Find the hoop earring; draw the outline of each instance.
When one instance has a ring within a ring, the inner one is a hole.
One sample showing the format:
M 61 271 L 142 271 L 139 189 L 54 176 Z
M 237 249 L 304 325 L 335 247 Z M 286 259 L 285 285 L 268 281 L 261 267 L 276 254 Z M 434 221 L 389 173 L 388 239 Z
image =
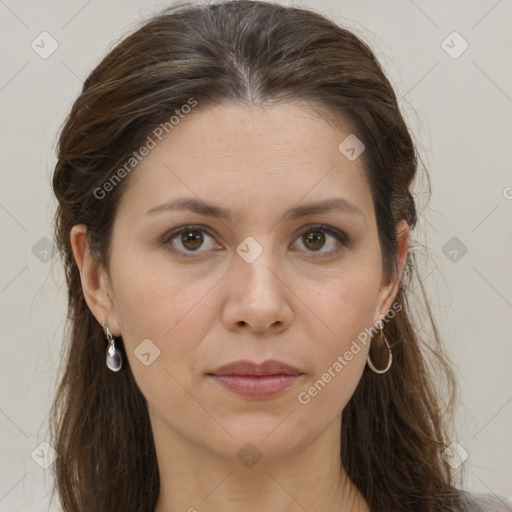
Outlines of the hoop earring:
M 109 329 L 109 327 L 103 324 L 104 329 L 108 344 L 106 351 L 106 364 L 109 369 L 114 372 L 118 372 L 122 367 L 122 356 L 121 352 L 115 345 L 115 341 Z
M 388 350 L 389 357 L 388 359 L 388 363 L 385 369 L 381 370 L 377 369 L 373 364 L 370 358 L 370 354 L 368 352 L 367 361 L 368 365 L 372 371 L 378 374 L 383 374 L 387 372 L 390 368 L 392 363 L 392 351 L 388 341 L 386 337 L 383 332 L 383 327 L 382 316 L 379 312 L 380 333 Z

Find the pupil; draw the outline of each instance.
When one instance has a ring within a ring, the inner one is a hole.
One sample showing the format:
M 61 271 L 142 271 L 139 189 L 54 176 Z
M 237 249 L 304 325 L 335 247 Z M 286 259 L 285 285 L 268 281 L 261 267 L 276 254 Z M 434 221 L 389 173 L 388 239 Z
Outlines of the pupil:
M 183 234 L 182 237 L 182 241 L 187 248 L 191 249 L 195 249 L 199 248 L 202 242 L 202 237 L 201 235 L 197 236 L 198 231 L 190 231 L 188 232 Z M 192 246 L 188 245 L 185 244 L 192 244 Z
M 315 249 L 319 249 L 322 247 L 323 243 L 323 234 L 320 235 L 322 236 L 318 236 L 318 232 L 312 232 L 307 236 L 306 243 L 311 242 L 313 243 L 314 247 L 311 248 Z

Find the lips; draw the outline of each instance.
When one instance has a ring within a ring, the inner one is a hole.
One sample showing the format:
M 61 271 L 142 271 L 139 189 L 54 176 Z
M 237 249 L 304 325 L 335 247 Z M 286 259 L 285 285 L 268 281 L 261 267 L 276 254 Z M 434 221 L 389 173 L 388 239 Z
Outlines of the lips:
M 227 364 L 210 373 L 210 375 L 225 376 L 229 375 L 236 376 L 258 376 L 281 375 L 302 375 L 303 373 L 298 369 L 281 361 L 273 360 L 268 360 L 258 364 L 250 361 L 244 361 L 240 360 Z
M 237 361 L 223 366 L 208 375 L 213 381 L 224 389 L 230 392 L 247 398 L 256 399 L 268 399 L 280 395 L 291 388 L 300 380 L 304 373 L 292 366 L 282 362 L 274 360 L 268 360 L 259 364 L 249 361 Z

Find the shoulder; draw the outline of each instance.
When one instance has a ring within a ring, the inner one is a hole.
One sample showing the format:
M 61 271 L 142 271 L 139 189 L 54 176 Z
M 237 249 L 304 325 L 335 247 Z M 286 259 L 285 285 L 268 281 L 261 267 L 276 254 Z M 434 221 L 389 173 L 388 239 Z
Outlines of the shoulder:
M 485 494 L 473 493 L 461 490 L 460 493 L 464 507 L 464 512 L 512 512 L 512 500 L 492 494 Z

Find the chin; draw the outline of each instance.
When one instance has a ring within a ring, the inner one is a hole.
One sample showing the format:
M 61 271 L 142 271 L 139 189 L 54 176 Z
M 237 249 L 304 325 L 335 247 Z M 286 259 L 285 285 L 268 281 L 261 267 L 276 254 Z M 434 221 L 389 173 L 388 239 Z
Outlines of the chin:
M 300 450 L 302 446 L 308 442 L 308 437 L 315 438 L 314 432 L 301 432 L 296 424 L 289 418 L 285 419 L 288 413 L 281 414 L 279 418 L 264 412 L 245 414 L 243 418 L 235 418 L 231 421 L 222 423 L 233 437 L 225 437 L 225 441 L 230 445 L 230 455 L 234 452 L 238 459 L 246 454 L 255 456 L 260 455 L 265 456 L 265 460 L 285 458 Z

